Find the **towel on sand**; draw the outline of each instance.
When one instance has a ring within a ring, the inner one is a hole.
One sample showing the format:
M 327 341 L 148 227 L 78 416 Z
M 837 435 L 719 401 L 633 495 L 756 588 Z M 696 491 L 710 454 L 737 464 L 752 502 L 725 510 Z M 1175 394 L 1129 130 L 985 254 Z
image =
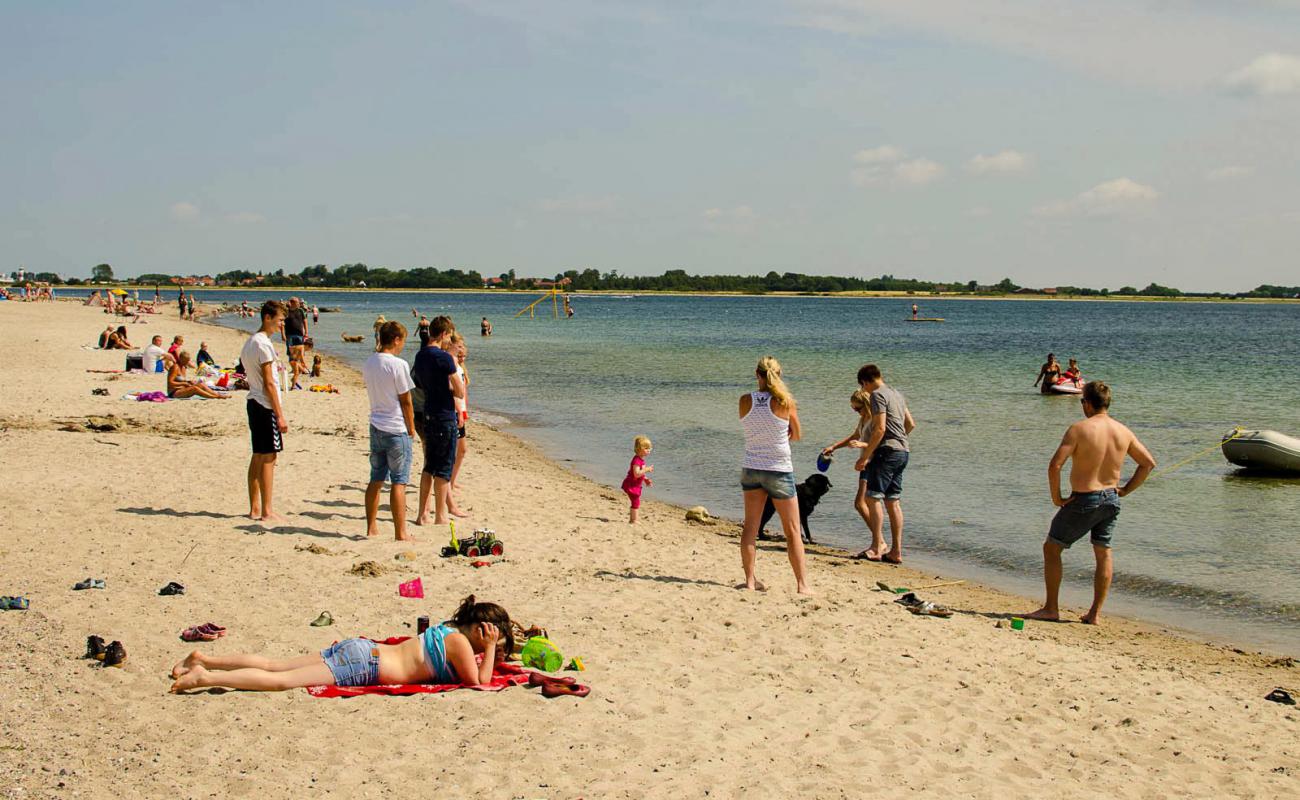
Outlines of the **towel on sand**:
M 305 689 L 311 696 L 320 698 L 343 697 L 352 697 L 369 694 L 395 696 L 440 693 L 465 688 L 483 691 L 499 691 L 510 686 L 528 683 L 530 671 L 514 664 L 502 663 L 496 665 L 492 679 L 489 683 L 472 686 L 466 686 L 462 684 L 425 684 L 381 685 L 350 687 L 343 687 L 332 685 L 309 686 Z M 411 637 L 402 636 L 382 640 L 370 639 L 380 644 L 392 645 L 401 643 Z M 481 654 L 475 657 L 481 661 Z

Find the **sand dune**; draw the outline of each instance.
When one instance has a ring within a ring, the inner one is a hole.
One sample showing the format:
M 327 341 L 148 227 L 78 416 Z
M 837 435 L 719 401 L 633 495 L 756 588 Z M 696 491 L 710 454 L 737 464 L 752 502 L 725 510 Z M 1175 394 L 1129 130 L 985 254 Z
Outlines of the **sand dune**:
M 960 611 L 949 620 L 913 617 L 874 587 L 877 580 L 914 585 L 937 577 L 852 561 L 826 550 L 810 559 L 815 599 L 798 599 L 781 548 L 764 545 L 758 558 L 768 594 L 735 592 L 739 568 L 734 525 L 688 526 L 680 509 L 647 500 L 641 525 L 628 527 L 623 496 L 565 471 L 511 436 L 474 424 L 462 502 L 506 542 L 506 557 L 484 570 L 437 556 L 446 528 L 415 528 L 416 545 L 364 538 L 362 491 L 367 477 L 365 396 L 355 372 L 329 362 L 326 377 L 342 394 L 291 393 L 286 402 L 291 427 L 277 474 L 277 504 L 288 523 L 266 529 L 243 518 L 248 447 L 243 400 L 134 403 L 118 399 L 127 390 L 161 388 L 162 376 L 118 376 L 85 371 L 121 367 L 121 354 L 82 349 L 104 328 L 104 315 L 69 303 L 0 303 L 0 504 L 0 594 L 30 595 L 31 610 L 0 612 L 0 790 L 9 797 L 393 796 L 498 797 L 757 797 L 1300 796 L 1300 711 L 1262 700 L 1273 686 L 1300 687 L 1295 663 L 1192 641 L 1116 617 L 1103 627 L 1032 624 L 1022 633 L 994 627 L 1001 615 L 1032 609 L 1034 602 L 968 584 L 923 593 Z M 468 593 L 503 603 L 522 622 L 543 624 L 566 654 L 585 657 L 590 698 L 546 700 L 528 688 L 399 698 L 313 699 L 304 692 L 167 694 L 169 667 L 191 648 L 176 637 L 181 628 L 210 620 L 231 628 L 210 650 L 300 654 L 349 636 L 411 634 L 418 614 L 445 615 Z M 128 328 L 137 344 L 156 333 L 206 339 L 219 362 L 234 361 L 242 334 L 178 321 L 170 313 Z M 80 658 L 88 633 L 123 641 L 131 656 L 123 669 L 105 669 Z M 398 598 L 399 581 L 422 576 L 427 600 Z M 392 568 L 379 577 L 354 577 L 351 566 L 367 559 Z M 89 433 L 84 420 L 112 413 L 122 429 Z M 188 587 L 184 597 L 159 597 L 156 590 L 173 579 Z M 71 591 L 86 576 L 106 578 L 107 590 Z M 307 624 L 327 608 L 337 625 L 319 630 Z

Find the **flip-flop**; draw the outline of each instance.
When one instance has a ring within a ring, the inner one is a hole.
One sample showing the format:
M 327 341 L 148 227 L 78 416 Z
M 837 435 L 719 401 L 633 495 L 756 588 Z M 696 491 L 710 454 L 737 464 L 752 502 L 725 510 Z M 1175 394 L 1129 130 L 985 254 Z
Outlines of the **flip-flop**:
M 314 627 L 323 627 L 332 625 L 334 621 L 331 614 L 327 611 L 323 611 L 310 625 Z
M 180 634 L 180 638 L 184 641 L 188 642 L 209 641 L 214 641 L 219 638 L 219 634 L 212 632 L 207 632 L 196 626 L 185 629 Z
M 553 677 L 535 671 L 529 673 L 529 677 L 528 686 L 533 687 L 544 686 L 552 684 L 560 684 L 572 686 L 578 682 L 575 676 L 557 676 Z
M 590 693 L 590 687 L 585 685 L 577 684 L 571 685 L 562 683 L 548 682 L 542 686 L 541 692 L 544 697 L 551 698 L 562 696 L 585 697 Z

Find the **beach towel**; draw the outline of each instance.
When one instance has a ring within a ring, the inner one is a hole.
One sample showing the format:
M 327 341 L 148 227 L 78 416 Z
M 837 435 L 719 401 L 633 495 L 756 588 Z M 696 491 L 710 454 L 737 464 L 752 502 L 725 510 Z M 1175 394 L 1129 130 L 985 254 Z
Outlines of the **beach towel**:
M 489 683 L 472 686 L 466 686 L 462 684 L 412 684 L 345 687 L 330 685 L 309 686 L 305 689 L 311 696 L 319 698 L 350 697 L 365 695 L 403 696 L 418 694 L 433 694 L 468 688 L 483 691 L 495 692 L 514 685 L 527 684 L 531 672 L 515 664 L 503 663 L 496 665 L 492 679 Z M 374 641 L 380 644 L 392 645 L 401 643 L 410 638 L 403 636 Z M 475 657 L 481 662 L 481 654 Z
M 146 402 L 159 402 L 157 403 L 167 402 L 169 399 L 165 393 L 158 391 L 153 391 L 149 392 L 138 392 L 128 393 L 123 396 L 123 400 Z

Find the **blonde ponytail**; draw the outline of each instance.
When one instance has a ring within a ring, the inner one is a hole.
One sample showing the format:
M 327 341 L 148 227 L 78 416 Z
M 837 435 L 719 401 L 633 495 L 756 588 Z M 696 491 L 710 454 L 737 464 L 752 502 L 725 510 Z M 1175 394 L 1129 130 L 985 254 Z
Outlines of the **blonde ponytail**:
M 772 396 L 775 404 L 789 408 L 793 407 L 795 403 L 794 399 L 788 388 L 782 380 L 781 366 L 775 358 L 770 356 L 765 356 L 758 362 L 756 374 L 764 378 L 768 391 Z

